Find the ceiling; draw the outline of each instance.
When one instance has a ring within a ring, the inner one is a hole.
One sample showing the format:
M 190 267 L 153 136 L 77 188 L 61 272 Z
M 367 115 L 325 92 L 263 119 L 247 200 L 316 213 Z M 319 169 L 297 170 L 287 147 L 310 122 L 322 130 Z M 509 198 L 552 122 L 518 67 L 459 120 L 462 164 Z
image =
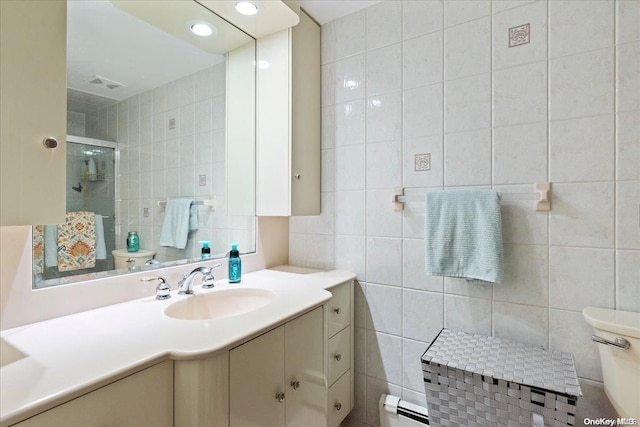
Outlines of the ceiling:
M 335 19 L 339 18 L 381 2 L 383 0 L 300 0 L 300 6 L 320 24 L 322 25 Z

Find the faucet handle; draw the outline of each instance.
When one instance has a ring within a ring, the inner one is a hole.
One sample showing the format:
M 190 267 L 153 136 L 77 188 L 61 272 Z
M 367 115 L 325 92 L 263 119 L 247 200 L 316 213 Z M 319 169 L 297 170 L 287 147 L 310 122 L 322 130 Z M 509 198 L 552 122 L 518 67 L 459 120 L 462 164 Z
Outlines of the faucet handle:
M 213 288 L 215 286 L 214 282 L 215 278 L 213 274 L 212 275 L 212 271 L 221 267 L 221 263 L 219 263 L 206 268 L 210 269 L 209 270 L 209 273 L 205 274 L 202 281 L 202 288 L 205 289 Z
M 202 288 L 205 289 L 209 289 L 214 287 L 215 286 L 214 282 L 215 278 L 214 278 L 213 274 L 208 274 L 203 277 L 202 284 Z
M 156 299 L 159 300 L 169 299 L 171 296 L 170 294 L 171 288 L 170 286 L 163 277 L 157 276 L 159 277 L 142 277 L 139 281 L 145 282 L 149 282 L 157 280 L 160 282 L 156 288 Z

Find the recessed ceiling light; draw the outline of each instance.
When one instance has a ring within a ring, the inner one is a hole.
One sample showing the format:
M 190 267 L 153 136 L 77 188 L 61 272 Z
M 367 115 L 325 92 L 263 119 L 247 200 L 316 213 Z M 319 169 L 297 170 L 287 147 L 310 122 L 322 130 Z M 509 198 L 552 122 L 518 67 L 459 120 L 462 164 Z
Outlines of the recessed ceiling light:
M 190 28 L 191 32 L 198 36 L 205 37 L 210 36 L 213 32 L 212 28 L 207 24 L 203 23 L 196 23 L 190 26 Z
M 236 2 L 235 8 L 239 13 L 245 15 L 249 16 L 254 15 L 258 13 L 258 7 L 253 3 L 249 1 L 241 1 L 237 3 Z

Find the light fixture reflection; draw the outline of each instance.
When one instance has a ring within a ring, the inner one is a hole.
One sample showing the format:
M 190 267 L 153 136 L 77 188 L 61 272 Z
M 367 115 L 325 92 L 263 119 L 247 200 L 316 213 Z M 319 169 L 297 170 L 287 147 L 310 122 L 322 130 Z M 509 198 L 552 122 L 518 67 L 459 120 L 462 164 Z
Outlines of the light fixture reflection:
M 258 13 L 258 7 L 253 3 L 249 1 L 241 1 L 237 3 L 236 3 L 235 7 L 236 11 L 243 15 L 250 16 L 254 15 Z
M 190 30 L 196 35 L 201 37 L 205 37 L 210 36 L 213 32 L 212 28 L 208 25 L 204 23 L 197 23 L 190 26 Z

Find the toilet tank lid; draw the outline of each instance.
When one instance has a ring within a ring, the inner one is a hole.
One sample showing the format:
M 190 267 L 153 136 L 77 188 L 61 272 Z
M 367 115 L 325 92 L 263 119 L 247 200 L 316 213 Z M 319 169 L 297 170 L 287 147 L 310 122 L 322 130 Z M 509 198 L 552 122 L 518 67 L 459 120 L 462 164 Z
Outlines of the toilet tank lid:
M 586 322 L 595 328 L 635 338 L 640 338 L 640 313 L 602 308 L 590 307 L 585 307 L 582 312 Z

